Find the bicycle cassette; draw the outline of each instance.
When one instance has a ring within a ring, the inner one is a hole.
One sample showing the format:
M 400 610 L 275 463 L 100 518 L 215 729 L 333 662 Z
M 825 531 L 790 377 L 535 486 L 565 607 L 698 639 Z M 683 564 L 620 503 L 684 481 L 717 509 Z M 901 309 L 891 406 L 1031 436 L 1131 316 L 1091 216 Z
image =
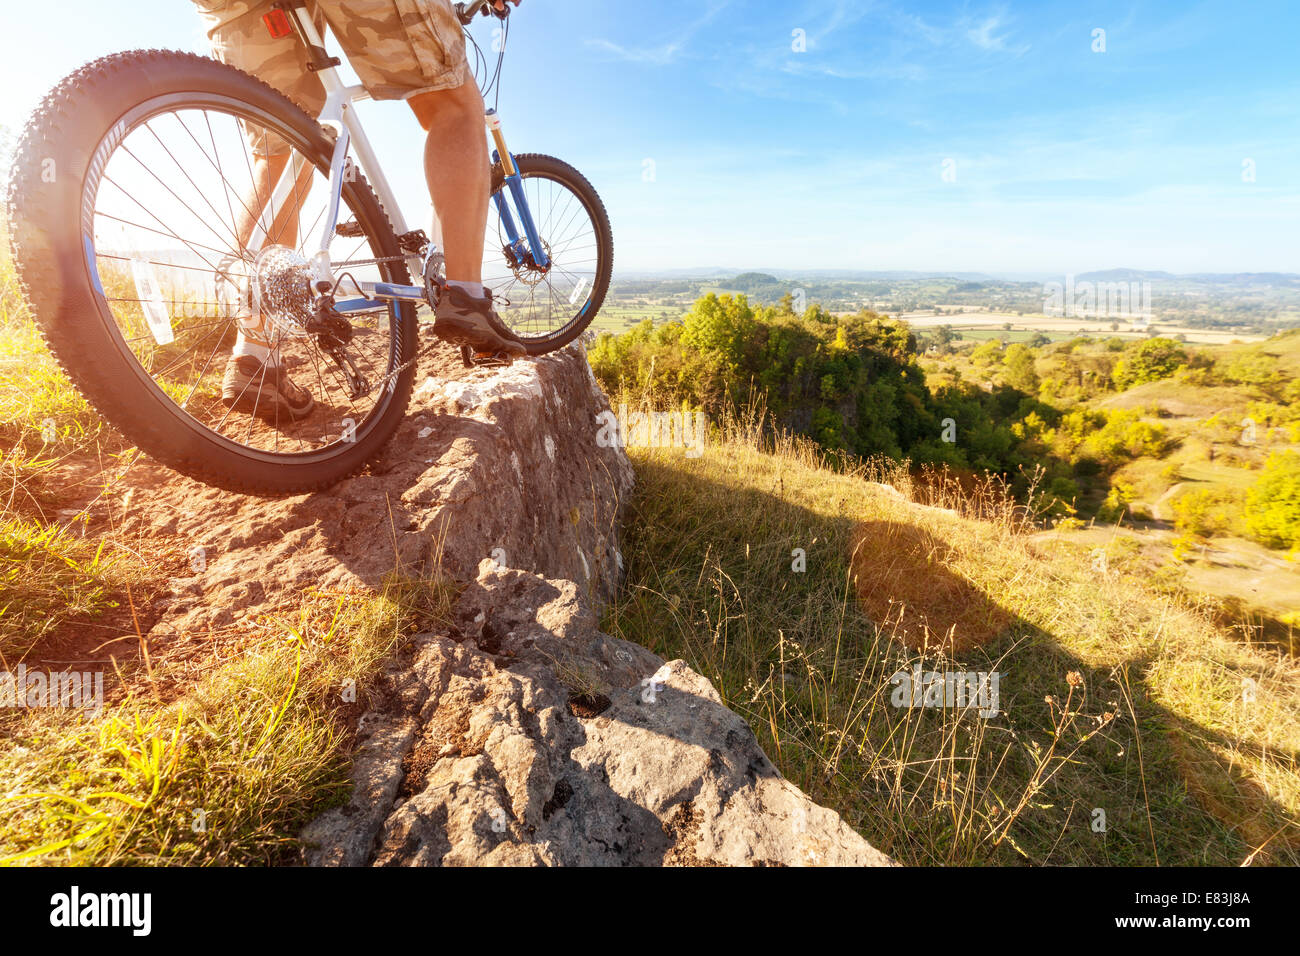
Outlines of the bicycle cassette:
M 291 338 L 305 338 L 308 334 L 308 326 L 312 319 L 312 277 L 309 264 L 305 258 L 293 249 L 282 245 L 272 245 L 262 249 L 255 258 L 251 269 L 252 302 L 255 313 L 261 316 L 264 326 Z

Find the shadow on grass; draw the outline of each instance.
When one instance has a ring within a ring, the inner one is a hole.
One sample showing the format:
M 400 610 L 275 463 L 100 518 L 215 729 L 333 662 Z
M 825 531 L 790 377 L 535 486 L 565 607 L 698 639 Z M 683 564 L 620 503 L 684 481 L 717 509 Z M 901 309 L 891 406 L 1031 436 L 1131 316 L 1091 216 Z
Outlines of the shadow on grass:
M 1057 634 L 1036 626 L 1007 605 L 1007 595 L 989 594 L 951 569 L 946 556 L 957 546 L 938 531 L 846 513 L 846 498 L 815 509 L 792 502 L 782 474 L 765 492 L 754 475 L 729 475 L 647 457 L 637 460 L 638 484 L 626 525 L 627 589 L 608 617 L 608 630 L 668 657 L 679 656 L 714 681 L 726 703 L 745 716 L 782 772 L 819 802 L 836 809 L 874 845 L 905 864 L 1037 863 L 1113 865 L 1300 863 L 1300 825 L 1232 757 L 1233 752 L 1257 753 L 1291 771 L 1298 755 L 1227 738 L 1162 706 L 1146 679 L 1152 661 L 1136 657 L 1090 668 Z M 1001 714 L 986 721 L 967 710 L 893 708 L 890 677 L 917 664 L 935 670 L 999 672 Z M 806 572 L 790 573 L 793 549 L 806 550 Z

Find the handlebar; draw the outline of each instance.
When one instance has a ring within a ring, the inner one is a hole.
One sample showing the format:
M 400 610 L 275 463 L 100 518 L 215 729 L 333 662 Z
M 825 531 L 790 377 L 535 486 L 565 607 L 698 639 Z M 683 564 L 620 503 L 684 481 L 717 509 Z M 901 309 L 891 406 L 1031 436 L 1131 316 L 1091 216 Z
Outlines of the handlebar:
M 483 16 L 494 15 L 503 20 L 509 15 L 509 5 L 505 3 L 505 9 L 498 11 L 492 8 L 495 0 L 471 0 L 471 2 L 455 3 L 454 8 L 457 17 L 462 24 L 468 26 L 475 15 L 481 12 Z

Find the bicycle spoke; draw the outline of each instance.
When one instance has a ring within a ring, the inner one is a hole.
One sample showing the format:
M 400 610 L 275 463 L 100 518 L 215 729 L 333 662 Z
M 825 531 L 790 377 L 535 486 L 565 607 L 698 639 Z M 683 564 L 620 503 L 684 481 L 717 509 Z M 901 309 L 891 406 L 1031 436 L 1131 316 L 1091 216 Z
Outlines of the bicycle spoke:
M 260 159 L 277 127 L 242 109 L 204 106 L 152 113 L 125 131 L 106 161 L 91 211 L 96 224 L 95 259 L 108 307 L 126 348 L 167 397 L 204 428 L 234 443 L 280 455 L 322 449 L 351 437 L 339 422 L 346 415 L 362 433 L 392 393 L 387 377 L 400 360 L 395 336 L 401 310 L 394 305 L 347 317 L 355 329 L 345 353 L 370 388 L 357 394 L 351 375 L 291 318 L 260 315 L 260 335 L 271 339 L 270 353 L 240 372 L 243 380 L 227 399 L 222 397 L 222 370 L 233 334 L 255 320 L 248 311 L 255 258 L 244 237 L 264 223 L 262 249 L 281 244 L 304 254 L 329 207 L 328 176 L 321 166 L 293 148 L 279 160 Z M 364 232 L 351 246 L 349 257 L 366 263 L 355 268 L 358 279 L 392 281 L 388 265 L 370 263 L 377 255 L 374 236 Z M 295 420 L 281 391 L 296 374 L 294 386 L 312 397 L 314 409 Z M 151 326 L 153 304 L 160 302 L 170 329 L 170 339 Z M 356 198 L 345 191 L 342 216 L 364 223 Z M 282 165 L 287 188 L 277 200 L 273 162 Z M 118 249 L 114 230 L 120 230 L 126 245 Z
M 546 174 L 524 173 L 525 194 L 550 264 L 546 271 L 511 265 L 502 253 L 509 243 L 500 217 L 490 206 L 490 221 L 497 225 L 489 231 L 484 244 L 484 281 L 499 299 L 509 301 L 509 306 L 499 309 L 503 319 L 524 339 L 544 339 L 559 334 L 576 320 L 595 288 L 599 265 L 596 227 L 585 201 L 567 185 Z M 502 197 L 518 224 L 523 224 L 509 192 Z M 581 301 L 569 301 L 575 295 L 584 295 Z

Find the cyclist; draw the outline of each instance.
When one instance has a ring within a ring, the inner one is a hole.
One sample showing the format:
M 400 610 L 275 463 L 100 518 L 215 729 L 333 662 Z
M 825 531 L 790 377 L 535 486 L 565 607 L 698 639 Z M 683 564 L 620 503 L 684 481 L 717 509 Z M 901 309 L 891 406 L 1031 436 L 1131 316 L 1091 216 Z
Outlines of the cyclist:
M 480 278 L 489 194 L 490 170 L 484 131 L 484 104 L 466 57 L 464 36 L 450 0 L 308 0 L 317 25 L 326 20 L 372 98 L 406 100 L 425 132 L 424 167 L 430 194 L 442 228 L 448 290 L 438 301 L 434 330 L 443 340 L 514 358 L 525 355 L 525 347 L 500 319 Z M 314 117 L 325 104 L 325 91 L 318 77 L 306 69 L 307 52 L 294 33 L 274 39 L 262 18 L 273 10 L 273 0 L 193 0 L 205 22 L 214 57 L 252 74 L 288 96 Z M 310 391 L 291 383 L 259 317 L 246 310 L 223 380 L 223 402 L 236 409 L 258 408 L 303 419 L 315 407 Z M 264 136 L 253 140 L 256 190 L 269 192 L 289 161 L 289 145 Z M 293 244 L 297 210 L 287 203 L 270 228 L 277 242 Z M 253 228 L 251 213 L 241 224 L 240 245 L 246 245 Z M 504 14 L 506 0 L 495 0 L 494 7 Z

